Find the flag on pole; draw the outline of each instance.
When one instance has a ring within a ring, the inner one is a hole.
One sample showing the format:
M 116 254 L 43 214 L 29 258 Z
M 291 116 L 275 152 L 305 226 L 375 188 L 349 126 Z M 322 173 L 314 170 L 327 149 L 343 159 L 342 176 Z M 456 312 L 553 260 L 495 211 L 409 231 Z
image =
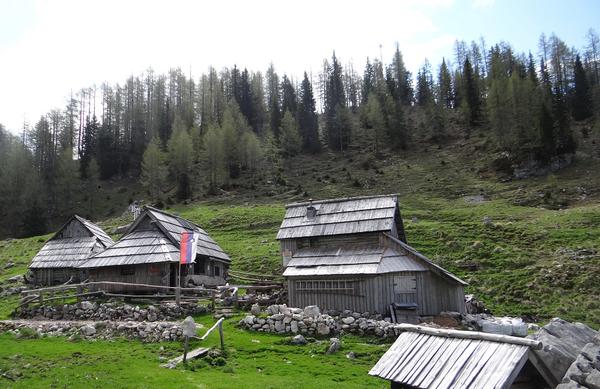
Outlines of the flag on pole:
M 197 247 L 198 237 L 199 237 L 197 233 L 187 232 L 183 232 L 180 247 L 180 264 L 187 264 L 195 262 Z

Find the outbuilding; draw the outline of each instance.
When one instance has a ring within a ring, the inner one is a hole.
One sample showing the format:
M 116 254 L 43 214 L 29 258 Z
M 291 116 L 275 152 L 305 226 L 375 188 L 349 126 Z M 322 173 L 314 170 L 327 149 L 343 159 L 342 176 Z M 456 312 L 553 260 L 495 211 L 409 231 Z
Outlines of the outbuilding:
M 401 312 L 412 312 L 418 315 L 436 315 L 443 311 L 454 311 L 466 313 L 464 301 L 464 288 L 467 284 L 418 252 L 408 245 L 396 195 L 387 195 L 316 201 L 287 205 L 287 211 L 277 236 L 281 246 L 283 274 L 287 284 L 289 305 L 300 307 L 315 305 L 326 310 L 348 310 L 383 314 Z
M 68 282 L 78 283 L 87 279 L 87 271 L 78 267 L 94 255 L 103 251 L 114 244 L 113 240 L 100 228 L 91 222 L 77 215 L 73 215 L 47 242 L 32 260 L 29 268 L 32 275 L 34 284 L 46 286 L 61 284 Z
M 222 285 L 226 283 L 228 269 L 231 262 L 230 258 L 204 230 L 198 225 L 178 216 L 150 207 L 145 207 L 143 211 L 134 221 L 123 235 L 111 248 L 95 256 L 80 266 L 89 270 L 90 281 L 107 281 L 148 285 L 177 287 L 177 275 L 179 271 L 180 245 L 183 232 L 193 232 L 199 235 L 195 263 L 181 265 L 181 286 L 194 285 Z M 133 287 L 112 285 L 102 289 L 113 291 L 131 290 Z M 149 288 L 135 287 L 137 292 L 150 292 Z

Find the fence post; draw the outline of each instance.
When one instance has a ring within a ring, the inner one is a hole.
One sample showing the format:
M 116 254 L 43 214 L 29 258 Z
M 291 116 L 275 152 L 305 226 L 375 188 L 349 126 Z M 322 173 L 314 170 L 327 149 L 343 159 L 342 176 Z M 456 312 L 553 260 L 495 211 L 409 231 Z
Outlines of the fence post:
M 212 291 L 212 310 L 214 313 L 215 309 L 215 299 L 216 291 Z
M 223 323 L 222 319 L 219 323 L 219 329 L 221 344 L 221 349 L 224 349 L 224 339 L 222 321 Z

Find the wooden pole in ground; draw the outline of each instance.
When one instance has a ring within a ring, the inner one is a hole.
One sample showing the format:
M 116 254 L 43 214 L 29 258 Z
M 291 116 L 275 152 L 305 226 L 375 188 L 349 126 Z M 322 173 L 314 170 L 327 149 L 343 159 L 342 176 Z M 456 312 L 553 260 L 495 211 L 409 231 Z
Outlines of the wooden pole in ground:
M 221 349 L 224 349 L 224 336 L 223 332 L 222 319 L 219 323 L 219 329 L 221 345 Z
M 185 364 L 187 355 L 189 343 L 189 336 L 186 336 L 185 339 L 186 339 L 185 344 L 183 359 L 183 364 L 184 362 Z

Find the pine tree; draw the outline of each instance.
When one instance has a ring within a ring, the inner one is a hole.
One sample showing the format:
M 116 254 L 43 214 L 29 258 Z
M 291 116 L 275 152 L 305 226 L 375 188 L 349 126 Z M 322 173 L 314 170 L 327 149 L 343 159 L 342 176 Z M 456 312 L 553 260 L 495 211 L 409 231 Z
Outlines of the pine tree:
M 443 59 L 440 69 L 438 79 L 438 99 L 441 104 L 443 108 L 454 108 L 454 97 L 452 83 L 452 78 L 447 65 L 446 64 L 445 59 Z
M 324 111 L 325 123 L 325 135 L 330 148 L 342 150 L 347 149 L 350 143 L 350 139 L 351 127 L 349 114 L 346 110 L 345 101 L 346 103 L 342 77 L 343 71 L 334 53 L 332 59 L 332 64 L 329 73 L 325 94 L 325 107 Z
M 572 92 L 571 107 L 573 119 L 579 121 L 588 118 L 592 116 L 592 100 L 591 91 L 586 73 L 578 54 L 576 57 L 574 72 L 574 84 Z
M 482 103 L 477 80 L 477 76 L 474 72 L 470 62 L 468 58 L 466 58 L 464 64 L 464 68 L 463 72 L 465 93 L 465 98 L 469 111 L 469 127 L 476 127 L 481 124 L 483 112 L 482 109 Z
M 379 154 L 379 146 L 382 141 L 383 136 L 385 129 L 385 121 L 383 111 L 381 105 L 373 92 L 372 92 L 367 101 L 366 112 L 367 124 L 371 134 L 372 134 L 373 146 L 375 154 Z
M 319 139 L 318 124 L 315 99 L 314 100 L 312 85 L 306 72 L 304 72 L 304 77 L 301 85 L 300 94 L 300 99 L 298 109 L 298 123 L 299 129 L 302 139 L 302 150 L 311 153 L 319 153 L 321 148 Z

